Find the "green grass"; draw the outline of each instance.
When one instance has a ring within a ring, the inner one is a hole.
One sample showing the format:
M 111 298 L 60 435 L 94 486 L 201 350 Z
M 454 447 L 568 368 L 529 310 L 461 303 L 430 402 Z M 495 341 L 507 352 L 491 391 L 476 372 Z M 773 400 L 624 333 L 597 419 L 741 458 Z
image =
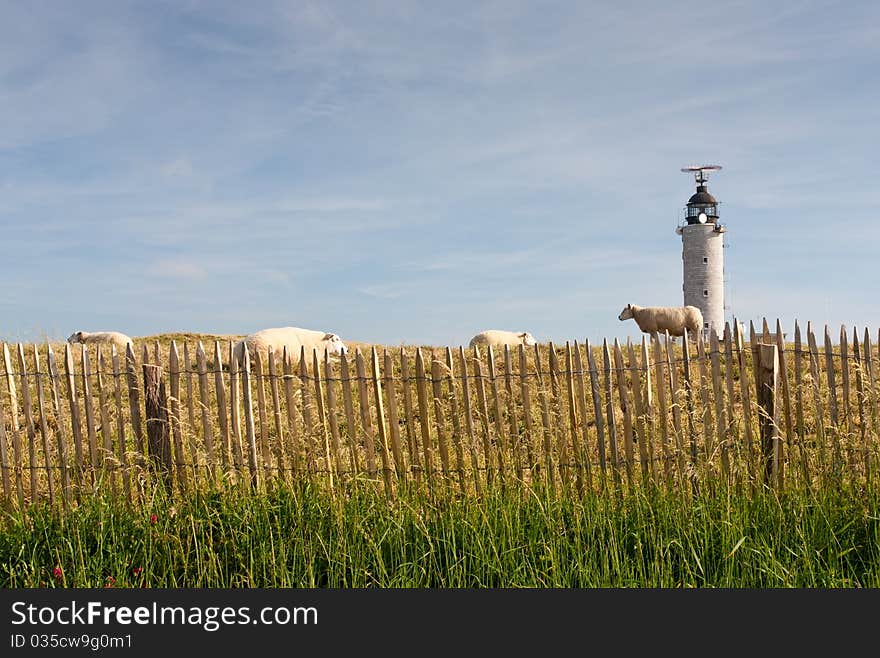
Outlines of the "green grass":
M 880 494 L 833 488 L 819 493 L 757 493 L 749 498 L 729 491 L 692 497 L 668 492 L 635 492 L 620 498 L 610 494 L 577 499 L 515 489 L 460 499 L 451 495 L 432 501 L 410 493 L 391 503 L 367 486 L 334 498 L 326 489 L 306 485 L 253 495 L 221 491 L 172 502 L 156 496 L 152 502 L 132 510 L 115 498 L 96 496 L 66 514 L 44 507 L 4 514 L 0 523 L 0 583 L 5 587 L 181 587 L 642 587 L 827 588 L 880 586 Z

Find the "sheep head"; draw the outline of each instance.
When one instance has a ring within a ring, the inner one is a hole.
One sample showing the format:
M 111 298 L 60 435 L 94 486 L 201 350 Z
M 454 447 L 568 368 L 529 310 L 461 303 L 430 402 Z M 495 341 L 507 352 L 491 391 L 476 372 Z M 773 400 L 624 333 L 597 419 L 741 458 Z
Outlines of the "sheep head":
M 523 332 L 518 335 L 521 339 L 524 346 L 533 346 L 537 344 L 537 342 L 530 332 Z

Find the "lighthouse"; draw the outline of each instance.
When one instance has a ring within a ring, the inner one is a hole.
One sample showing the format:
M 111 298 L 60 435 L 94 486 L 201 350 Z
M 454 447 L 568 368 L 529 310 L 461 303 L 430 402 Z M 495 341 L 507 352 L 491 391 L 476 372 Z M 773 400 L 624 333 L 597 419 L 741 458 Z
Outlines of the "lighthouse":
M 703 316 L 703 333 L 705 338 L 713 328 L 720 337 L 724 332 L 724 288 L 723 235 L 726 229 L 719 219 L 717 199 L 707 190 L 708 173 L 722 169 L 719 165 L 683 166 L 680 171 L 695 174 L 696 190 L 686 204 L 684 221 L 675 229 L 682 239 L 683 279 L 683 290 L 684 304 L 699 307 Z

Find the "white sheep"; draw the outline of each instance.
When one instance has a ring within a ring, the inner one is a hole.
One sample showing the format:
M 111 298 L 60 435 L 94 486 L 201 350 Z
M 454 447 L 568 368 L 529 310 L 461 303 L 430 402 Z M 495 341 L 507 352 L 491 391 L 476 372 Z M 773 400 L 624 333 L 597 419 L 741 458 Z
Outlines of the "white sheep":
M 73 344 L 100 344 L 115 345 L 124 354 L 127 346 L 133 345 L 132 339 L 128 336 L 120 332 L 114 331 L 88 332 L 82 331 L 77 331 L 67 338 L 67 342 Z
M 267 358 L 268 348 L 271 344 L 274 354 L 278 357 L 282 356 L 285 346 L 292 361 L 299 359 L 301 352 L 301 347 L 305 347 L 306 356 L 311 357 L 313 349 L 317 349 L 319 357 L 323 357 L 325 348 L 331 354 L 336 355 L 345 354 L 347 349 L 340 337 L 336 334 L 323 331 L 313 330 L 296 327 L 281 327 L 264 329 L 251 334 L 237 342 L 234 347 L 234 354 L 239 363 L 242 361 L 245 343 L 251 360 L 258 349 L 263 358 Z
M 472 347 L 479 345 L 483 345 L 495 347 L 503 347 L 507 345 L 514 347 L 521 345 L 528 346 L 534 346 L 537 342 L 530 332 L 518 332 L 502 330 L 485 330 L 474 336 L 470 341 L 469 346 Z
M 652 334 L 662 333 L 667 330 L 671 336 L 682 336 L 686 328 L 690 336 L 695 336 L 703 327 L 703 317 L 700 309 L 694 306 L 674 307 L 643 307 L 628 303 L 619 316 L 619 320 L 634 319 L 642 332 Z

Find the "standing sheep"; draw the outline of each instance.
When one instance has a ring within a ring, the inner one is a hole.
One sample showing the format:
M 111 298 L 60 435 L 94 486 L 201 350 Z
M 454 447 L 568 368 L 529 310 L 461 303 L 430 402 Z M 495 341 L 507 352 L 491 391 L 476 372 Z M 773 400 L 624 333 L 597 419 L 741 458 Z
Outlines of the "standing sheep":
M 474 336 L 470 341 L 469 346 L 484 345 L 495 347 L 503 347 L 507 345 L 515 347 L 521 344 L 527 346 L 534 346 L 537 342 L 530 332 L 517 332 L 502 330 L 486 330 Z
M 128 345 L 133 345 L 132 339 L 128 336 L 120 332 L 114 331 L 88 332 L 82 331 L 77 331 L 67 338 L 67 342 L 73 344 L 109 344 L 114 345 L 124 354 Z
M 703 327 L 703 317 L 700 309 L 694 306 L 674 307 L 643 307 L 628 303 L 619 316 L 619 320 L 634 319 L 642 332 L 652 334 L 662 333 L 667 330 L 671 336 L 683 336 L 685 328 L 691 336 L 695 336 Z
M 296 327 L 281 327 L 260 330 L 247 336 L 235 344 L 234 349 L 235 358 L 241 363 L 245 344 L 248 350 L 251 360 L 258 349 L 262 357 L 266 358 L 270 344 L 276 356 L 281 356 L 285 347 L 292 360 L 299 359 L 301 347 L 305 347 L 306 356 L 311 356 L 313 349 L 317 349 L 321 357 L 325 349 L 331 354 L 337 355 L 346 354 L 347 349 L 340 337 L 333 333 Z

